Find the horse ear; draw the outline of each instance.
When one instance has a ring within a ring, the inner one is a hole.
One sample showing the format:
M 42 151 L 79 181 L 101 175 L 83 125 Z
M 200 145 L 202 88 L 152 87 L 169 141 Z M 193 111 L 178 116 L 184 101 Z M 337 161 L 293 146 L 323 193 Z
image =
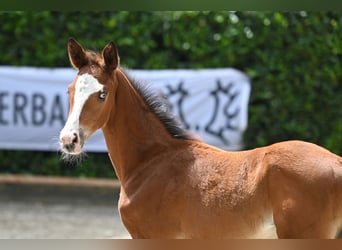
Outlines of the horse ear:
M 120 59 L 118 53 L 117 47 L 116 46 L 113 42 L 109 42 L 104 48 L 102 52 L 102 55 L 104 59 L 105 64 L 105 68 L 109 71 L 112 71 L 116 69 L 119 65 Z
M 88 62 L 85 51 L 84 50 L 80 44 L 75 40 L 72 38 L 70 38 L 68 42 L 68 51 L 69 59 L 74 68 L 80 69 L 83 65 L 84 67 Z

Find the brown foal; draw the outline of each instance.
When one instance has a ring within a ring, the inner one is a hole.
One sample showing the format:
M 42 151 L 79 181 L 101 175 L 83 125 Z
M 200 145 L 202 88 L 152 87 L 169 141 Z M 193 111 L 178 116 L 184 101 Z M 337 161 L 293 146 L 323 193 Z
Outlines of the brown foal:
M 184 129 L 170 113 L 161 108 L 163 100 L 142 85 L 131 80 L 120 67 L 117 47 L 111 42 L 106 45 L 101 53 L 85 50 L 75 40 L 70 39 L 68 43 L 69 58 L 73 66 L 78 69 L 78 74 L 69 87 L 70 103 L 70 111 L 68 119 L 60 135 L 61 149 L 68 155 L 78 155 L 82 153 L 84 142 L 98 129 L 102 129 L 112 163 L 121 184 L 121 190 L 118 206 L 123 223 L 133 238 L 252 238 L 269 237 L 262 230 L 274 227 L 275 231 L 273 236 L 281 238 L 332 238 L 336 236 L 342 223 L 342 158 L 317 145 L 300 141 L 289 141 L 251 150 L 238 152 L 227 152 L 206 144 L 195 138 Z

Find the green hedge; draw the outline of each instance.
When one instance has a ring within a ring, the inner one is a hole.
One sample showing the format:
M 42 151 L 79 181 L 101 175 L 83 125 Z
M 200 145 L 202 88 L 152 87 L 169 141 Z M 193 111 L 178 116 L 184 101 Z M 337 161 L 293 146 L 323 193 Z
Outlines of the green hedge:
M 299 139 L 311 141 L 342 155 L 342 18 L 339 13 L 313 12 L 160 12 L 18 12 L 0 13 L 0 65 L 24 65 L 48 67 L 69 67 L 66 44 L 69 37 L 74 37 L 86 47 L 97 50 L 101 49 L 111 39 L 118 45 L 122 64 L 130 68 L 156 69 L 165 68 L 190 68 L 235 67 L 247 73 L 253 82 L 249 108 L 249 123 L 245 138 L 246 149 L 256 147 L 284 140 Z M 35 153 L 39 160 L 26 170 L 39 174 L 70 174 L 70 169 L 66 170 L 54 157 L 45 153 Z M 23 165 L 12 166 L 18 152 L 1 152 L 1 172 L 14 172 L 23 170 Z M 87 166 L 81 168 L 96 169 L 91 166 L 99 165 L 105 177 L 112 169 L 106 156 L 99 160 L 95 158 L 84 161 Z M 38 167 L 41 160 L 48 161 L 41 169 L 31 170 Z M 94 170 L 90 170 L 94 176 L 102 175 Z M 8 165 L 4 165 L 3 158 L 7 158 Z M 19 152 L 22 156 L 29 153 Z

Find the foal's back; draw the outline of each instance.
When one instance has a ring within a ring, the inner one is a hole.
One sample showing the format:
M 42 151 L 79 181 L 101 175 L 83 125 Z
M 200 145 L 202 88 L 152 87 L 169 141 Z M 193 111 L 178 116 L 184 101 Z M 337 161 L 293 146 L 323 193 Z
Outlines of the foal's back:
M 189 218 L 194 217 L 189 221 L 196 224 L 196 217 L 201 219 L 196 228 L 196 236 L 214 238 L 227 237 L 231 238 L 260 237 L 264 236 L 262 231 L 269 226 L 270 221 L 274 221 L 279 238 L 331 238 L 336 236 L 341 224 L 342 211 L 341 207 L 342 197 L 342 158 L 317 145 L 300 141 L 288 141 L 252 150 L 237 152 L 225 152 L 210 146 L 198 143 L 193 150 L 197 156 L 188 174 L 193 191 L 199 198 L 199 205 L 192 201 Z M 210 218 L 210 227 L 205 226 L 202 218 Z

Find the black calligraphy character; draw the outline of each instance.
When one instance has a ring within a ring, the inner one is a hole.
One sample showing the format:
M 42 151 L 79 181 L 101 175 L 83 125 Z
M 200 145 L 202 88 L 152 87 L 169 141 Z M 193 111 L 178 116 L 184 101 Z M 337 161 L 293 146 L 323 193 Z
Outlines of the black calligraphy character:
M 183 101 L 187 98 L 189 94 L 187 90 L 183 87 L 184 83 L 180 82 L 178 85 L 174 86 L 174 87 L 170 85 L 166 85 L 168 92 L 166 95 L 169 100 L 174 97 L 179 98 L 174 102 L 170 102 L 170 107 L 173 113 L 177 115 L 187 130 L 191 126 L 186 122 L 184 113 L 183 108 Z
M 205 127 L 205 131 L 210 134 L 219 138 L 225 145 L 229 145 L 229 140 L 225 137 L 224 132 L 228 130 L 236 130 L 239 128 L 233 125 L 233 121 L 235 117 L 237 117 L 240 111 L 239 106 L 233 111 L 231 111 L 231 107 L 234 102 L 236 98 L 240 93 L 240 91 L 232 92 L 233 83 L 229 83 L 226 87 L 222 86 L 221 80 L 217 80 L 217 88 L 209 93 L 213 97 L 215 102 L 213 111 L 211 119 Z M 224 124 L 217 127 L 218 119 L 222 117 L 222 113 L 225 119 Z

